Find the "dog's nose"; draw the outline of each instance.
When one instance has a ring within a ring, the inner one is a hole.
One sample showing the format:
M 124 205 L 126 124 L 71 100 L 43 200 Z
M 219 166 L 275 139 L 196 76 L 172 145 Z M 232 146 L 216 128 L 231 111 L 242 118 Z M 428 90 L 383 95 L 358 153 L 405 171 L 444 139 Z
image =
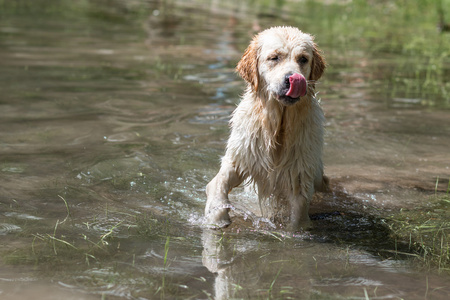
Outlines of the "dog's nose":
M 292 75 L 293 74 L 289 74 L 285 75 L 285 82 L 284 80 L 285 84 L 285 87 L 288 88 L 289 88 L 290 84 L 290 78 Z

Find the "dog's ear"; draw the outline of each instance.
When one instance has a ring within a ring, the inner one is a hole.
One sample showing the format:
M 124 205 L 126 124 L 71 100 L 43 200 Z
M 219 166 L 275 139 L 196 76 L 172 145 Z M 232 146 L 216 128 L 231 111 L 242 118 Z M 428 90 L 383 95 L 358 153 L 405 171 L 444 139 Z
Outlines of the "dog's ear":
M 259 78 L 258 73 L 258 49 L 256 37 L 250 44 L 244 53 L 241 59 L 237 65 L 236 70 L 241 77 L 251 85 L 254 91 L 257 91 Z
M 322 51 L 318 48 L 316 44 L 314 44 L 313 53 L 313 59 L 312 63 L 310 76 L 309 80 L 313 80 L 315 81 L 319 79 L 322 75 L 323 74 L 326 67 L 326 63 L 324 58 L 322 55 Z

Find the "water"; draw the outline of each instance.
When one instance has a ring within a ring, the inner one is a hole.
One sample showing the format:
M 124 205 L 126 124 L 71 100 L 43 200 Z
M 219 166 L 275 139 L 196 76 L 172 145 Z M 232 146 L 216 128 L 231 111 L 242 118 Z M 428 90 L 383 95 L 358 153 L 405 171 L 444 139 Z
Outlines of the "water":
M 122 1 L 98 1 L 87 2 L 60 1 L 56 3 L 43 1 L 0 2 L 0 120 L 0 239 L 0 294 L 2 299 L 147 299 L 162 298 L 227 299 L 231 298 L 376 299 L 446 299 L 450 291 L 448 275 L 421 271 L 404 256 L 394 254 L 395 250 L 403 250 L 383 221 L 385 216 L 400 209 L 426 206 L 439 178 L 437 191 L 445 191 L 450 177 L 448 100 L 448 60 L 434 62 L 438 73 L 426 69 L 410 70 L 411 57 L 396 52 L 399 45 L 380 44 L 376 36 L 365 41 L 381 48 L 389 46 L 395 50 L 388 52 L 362 46 L 351 36 L 333 34 L 337 28 L 332 6 L 308 1 L 300 15 L 290 13 L 291 8 L 302 4 L 283 3 L 279 6 L 247 3 Z M 201 225 L 205 198 L 205 186 L 217 171 L 228 133 L 227 121 L 245 85 L 234 73 L 234 66 L 255 30 L 277 24 L 296 24 L 316 35 L 330 66 L 318 89 L 327 118 L 325 151 L 326 173 L 331 177 L 334 193 L 317 197 L 311 208 L 314 229 L 293 234 L 274 230 L 274 225 L 258 216 L 258 206 L 251 191 L 240 187 L 231 195 L 234 224 L 223 232 L 204 230 Z M 431 83 L 416 87 L 422 77 L 434 78 L 435 86 Z M 323 14 L 320 22 L 314 24 L 312 13 Z

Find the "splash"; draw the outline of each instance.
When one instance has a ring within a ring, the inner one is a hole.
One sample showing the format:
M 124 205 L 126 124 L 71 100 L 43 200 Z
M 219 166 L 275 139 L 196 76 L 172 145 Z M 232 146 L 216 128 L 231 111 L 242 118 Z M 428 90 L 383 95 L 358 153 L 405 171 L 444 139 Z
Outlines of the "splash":
M 188 220 L 192 225 L 203 226 L 211 225 L 207 222 L 208 218 L 206 217 L 215 211 L 222 209 L 228 209 L 233 212 L 234 218 L 240 219 L 244 221 L 251 221 L 253 229 L 275 229 L 278 227 L 267 218 L 257 215 L 247 209 L 237 207 L 231 204 L 224 204 L 215 207 L 211 210 L 207 216 L 206 216 L 195 213 L 191 214 Z

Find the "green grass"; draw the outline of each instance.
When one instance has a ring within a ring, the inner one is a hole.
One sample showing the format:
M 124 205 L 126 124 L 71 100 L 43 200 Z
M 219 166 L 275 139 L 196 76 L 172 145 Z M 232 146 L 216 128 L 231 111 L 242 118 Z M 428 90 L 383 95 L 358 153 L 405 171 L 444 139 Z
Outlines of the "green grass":
M 360 0 L 345 4 L 340 1 L 309 1 L 305 3 L 291 4 L 294 11 L 301 11 L 302 6 L 306 7 L 305 11 L 313 12 L 309 17 L 301 14 L 293 17 L 293 24 L 315 34 L 320 45 L 327 50 L 325 54 L 330 65 L 328 70 L 332 72 L 336 65 L 341 69 L 343 64 L 356 65 L 363 61 L 366 66 L 362 69 L 371 73 L 372 81 L 379 82 L 380 88 L 387 100 L 398 98 L 419 100 L 419 105 L 427 107 L 441 107 L 450 108 L 450 84 L 448 80 L 450 61 L 450 32 L 440 32 L 437 28 L 442 14 L 446 23 L 450 23 L 450 0 L 432 0 L 410 1 L 401 0 L 387 1 L 372 1 Z
M 409 252 L 405 254 L 412 258 L 414 261 L 418 262 L 418 266 L 430 270 L 437 270 L 437 272 L 450 274 L 450 195 L 447 190 L 447 193 L 439 194 L 437 192 L 426 202 L 431 204 L 425 207 L 419 207 L 409 210 L 402 210 L 398 213 L 388 217 L 386 221 L 390 228 L 398 243 L 408 246 Z

